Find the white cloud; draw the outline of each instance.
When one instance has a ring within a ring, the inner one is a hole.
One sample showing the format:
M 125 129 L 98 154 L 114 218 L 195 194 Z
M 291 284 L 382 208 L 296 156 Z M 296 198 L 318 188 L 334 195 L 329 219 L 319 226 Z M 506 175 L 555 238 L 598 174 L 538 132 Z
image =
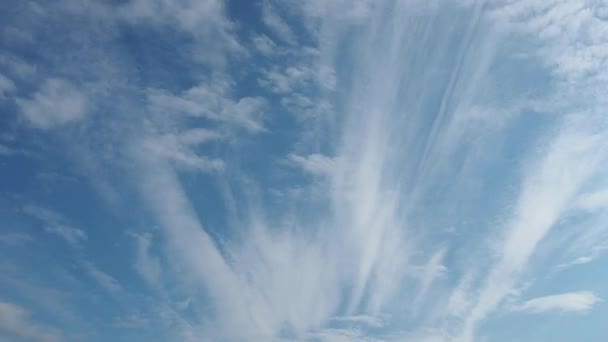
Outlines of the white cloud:
M 517 289 L 522 283 L 524 274 L 532 273 L 541 259 L 534 259 L 541 253 L 559 255 L 561 250 L 570 249 L 570 245 L 578 246 L 573 255 L 589 253 L 594 255 L 579 258 L 570 263 L 562 264 L 559 268 L 590 262 L 597 253 L 596 248 L 603 243 L 600 237 L 604 228 L 580 229 L 576 234 L 587 238 L 589 234 L 597 237 L 594 243 L 586 244 L 587 251 L 581 249 L 578 242 L 554 236 L 564 232 L 556 229 L 561 219 L 581 209 L 594 207 L 594 198 L 588 202 L 576 200 L 582 188 L 594 182 L 603 159 L 593 151 L 605 149 L 606 126 L 598 114 L 602 109 L 602 100 L 596 97 L 597 90 L 605 88 L 604 64 L 606 59 L 602 51 L 606 41 L 604 33 L 597 31 L 601 24 L 591 19 L 588 5 L 581 1 L 562 2 L 558 1 L 533 1 L 500 2 L 490 14 L 494 19 L 507 20 L 498 25 L 512 34 L 516 32 L 535 39 L 535 44 L 539 44 L 538 56 L 543 64 L 550 67 L 555 81 L 554 99 L 548 99 L 542 110 L 560 116 L 561 127 L 551 139 L 552 143 L 543 146 L 545 153 L 524 170 L 523 178 L 511 217 L 504 228 L 504 237 L 494 241 L 496 262 L 490 264 L 490 271 L 483 279 L 482 286 L 468 290 L 467 296 L 474 304 L 461 315 L 467 317 L 459 340 L 474 341 L 476 328 L 492 312 L 498 311 L 507 299 L 517 293 Z M 581 303 L 590 298 L 581 296 L 543 298 L 529 303 L 530 310 L 551 306 L 551 300 L 582 299 Z M 564 304 L 563 310 L 568 310 L 568 305 Z
M 115 295 L 122 291 L 122 287 L 118 281 L 113 277 L 97 268 L 95 265 L 87 261 L 83 261 L 81 265 L 86 272 L 99 286 L 110 294 Z
M 153 288 L 160 288 L 161 284 L 161 267 L 159 258 L 151 254 L 152 239 L 151 235 L 147 234 L 140 235 L 132 234 L 136 242 L 136 255 L 134 267 L 141 277 Z
M 228 124 L 234 127 L 240 127 L 252 133 L 258 133 L 265 130 L 263 123 L 263 112 L 266 106 L 266 101 L 259 97 L 244 97 L 233 100 L 230 95 L 232 85 L 226 80 L 215 80 L 208 84 L 192 87 L 181 94 L 175 95 L 163 90 L 153 89 L 148 91 L 149 106 L 152 111 L 169 115 L 180 114 L 198 117 L 204 117 L 217 122 Z
M 554 73 L 570 82 L 577 82 L 579 87 L 583 84 L 589 84 L 600 85 L 596 81 L 605 82 L 608 78 L 606 67 L 608 60 L 608 32 L 605 28 L 605 20 L 602 16 L 604 6 L 595 4 L 584 0 L 565 1 L 553 0 L 547 1 L 530 0 L 526 1 L 514 1 L 503 7 L 499 7 L 495 14 L 497 18 L 505 19 L 508 23 L 516 28 L 537 36 L 543 45 L 540 51 L 543 60 L 554 69 Z
M 608 189 L 601 189 L 603 190 L 592 192 L 593 193 L 588 193 L 580 197 L 577 202 L 577 206 L 582 209 L 587 211 L 591 211 L 602 210 L 608 209 Z
M 0 338 L 4 340 L 19 342 L 58 342 L 64 340 L 60 332 L 53 328 L 32 321 L 30 317 L 31 313 L 25 309 L 17 305 L 8 302 L 0 301 Z
M 207 172 L 214 171 L 218 171 L 223 169 L 223 161 L 216 159 L 212 159 L 198 154 L 193 149 L 197 144 L 212 139 L 218 138 L 213 135 L 196 136 L 199 133 L 191 132 L 187 132 L 181 135 L 171 134 L 166 134 L 159 136 L 153 136 L 149 138 L 144 142 L 143 147 L 144 153 L 150 153 L 158 157 L 171 161 L 177 167 L 183 170 L 190 170 Z
M 572 312 L 579 313 L 585 313 L 590 311 L 601 299 L 592 292 L 588 291 L 580 291 L 546 296 L 534 298 L 529 300 L 514 308 L 514 310 L 529 313 L 543 313 L 547 312 L 568 313 Z
M 569 262 L 565 263 L 563 263 L 557 266 L 558 269 L 565 269 L 573 266 L 580 265 L 588 264 L 594 260 L 594 256 L 581 256 Z
M 334 90 L 336 87 L 336 83 L 337 81 L 335 71 L 331 66 L 324 65 L 319 68 L 317 79 L 318 83 L 324 88 L 328 90 Z
M 16 87 L 13 81 L 5 76 L 1 74 L 0 75 L 0 100 L 4 98 L 8 95 L 12 93 L 16 90 Z
M 253 38 L 253 43 L 256 50 L 260 53 L 265 56 L 270 56 L 278 52 L 278 48 L 274 41 L 265 35 L 258 35 Z
M 47 232 L 55 235 L 61 238 L 74 247 L 80 247 L 87 239 L 87 235 L 83 230 L 72 227 L 64 222 L 67 221 L 59 214 L 49 209 L 33 205 L 27 205 L 23 207 L 23 212 L 39 220 L 44 224 L 43 229 Z
M 326 329 L 316 333 L 310 335 L 316 340 L 319 340 L 325 342 L 347 342 L 351 341 L 372 342 L 377 342 L 382 340 L 370 337 L 360 331 L 351 329 Z
M 497 252 L 499 259 L 493 267 L 478 295 L 475 304 L 467 315 L 464 329 L 461 337 L 463 341 L 471 341 L 477 325 L 499 306 L 512 292 L 518 279 L 526 268 L 539 243 L 546 237 L 566 209 L 572 198 L 593 173 L 598 161 L 595 151 L 603 144 L 597 137 L 590 136 L 584 131 L 578 131 L 572 126 L 563 130 L 536 165 L 527 172 L 511 220 L 506 227 L 506 235 Z
M 304 1 L 300 4 L 302 7 L 302 11 L 309 17 L 313 19 L 325 18 L 327 20 L 331 20 L 338 15 L 341 15 L 340 20 L 359 20 L 369 18 L 372 13 L 374 1 L 372 0 L 341 0 L 329 2 L 321 0 L 310 0 L 308 1 Z
M 446 340 L 445 334 L 434 334 L 435 316 L 425 320 L 424 313 L 403 313 L 413 306 L 432 311 L 446 302 L 447 316 L 456 335 L 465 321 L 463 340 L 474 340 L 476 328 L 513 294 L 537 250 L 572 203 L 597 166 L 594 150 L 606 150 L 601 137 L 572 118 L 557 134 L 544 137 L 548 147 L 540 152 L 526 145 L 535 161 L 523 162 L 515 177 L 507 170 L 491 183 L 504 183 L 512 197 L 496 200 L 513 211 L 498 213 L 506 222 L 482 221 L 478 202 L 493 201 L 492 196 L 474 198 L 470 193 L 490 185 L 468 169 L 484 164 L 477 157 L 477 148 L 491 160 L 504 147 L 483 136 L 467 136 L 466 122 L 487 120 L 506 132 L 504 114 L 484 104 L 478 112 L 467 111 L 482 89 L 493 58 L 492 44 L 478 37 L 479 10 L 460 18 L 470 25 L 460 31 L 435 19 L 446 13 L 433 12 L 427 17 L 409 14 L 404 1 L 374 8 L 372 1 L 357 1 L 351 16 L 362 19 L 355 35 L 340 19 L 327 15 L 318 29 L 320 47 L 312 61 L 277 66 L 261 73 L 260 84 L 278 95 L 283 106 L 305 110 L 339 104 L 336 115 L 316 121 L 323 134 L 303 138 L 297 151 L 331 150 L 334 156 L 288 154 L 286 162 L 311 174 L 328 176 L 324 199 L 313 203 L 321 213 L 298 214 L 308 208 L 289 202 L 280 204 L 288 208 L 277 213 L 249 188 L 263 188 L 268 184 L 254 184 L 246 170 L 233 170 L 217 176 L 233 200 L 229 219 L 235 236 L 218 234 L 202 224 L 209 214 L 190 199 L 175 170 L 221 170 L 223 161 L 205 155 L 206 144 L 218 144 L 231 138 L 232 130 L 241 129 L 253 134 L 265 131 L 263 112 L 267 101 L 254 96 L 235 97 L 235 85 L 227 78 L 212 79 L 180 92 L 149 88 L 146 94 L 154 127 L 142 135 L 122 137 L 135 147 L 127 151 L 132 179 L 162 232 L 158 250 L 148 234 L 136 236 L 135 269 L 152 288 L 165 283 L 180 284 L 160 297 L 188 301 L 168 314 L 184 333 L 179 340 L 270 340 L 286 332 L 300 339 L 310 336 L 332 340 L 366 340 L 364 330 L 326 329 L 338 321 L 362 327 L 392 327 L 379 319 L 386 311 L 401 314 L 394 321 L 417 322 L 422 340 Z M 159 1 L 133 1 L 122 7 L 126 19 L 133 23 L 175 26 L 197 37 L 216 32 L 205 25 L 221 17 L 217 27 L 225 27 L 221 4 L 216 1 Z M 458 226 L 452 237 L 466 228 L 480 233 L 456 240 L 453 257 L 435 246 L 444 236 L 434 222 Z M 123 290 L 114 277 L 85 262 L 82 268 L 110 294 Z M 276 35 L 291 40 L 289 28 L 270 3 L 270 25 Z M 51 223 L 49 231 L 70 241 L 63 219 L 44 212 L 38 216 Z M 340 13 L 349 3 L 334 5 L 314 1 L 316 13 Z M 440 277 L 455 277 L 456 289 L 434 296 Z M 260 52 L 268 53 L 272 42 L 260 35 L 254 42 Z M 204 122 L 214 129 L 182 129 L 182 122 Z M 190 308 L 192 312 L 212 313 L 201 322 L 180 312 Z M 546 297 L 524 303 L 531 307 L 548 307 Z M 484 249 L 484 234 L 495 238 L 492 251 Z M 330 96 L 345 74 L 347 84 Z M 474 215 L 466 216 L 468 202 L 474 202 Z M 82 242 L 87 235 L 75 233 L 70 240 Z M 448 275 L 445 263 L 454 263 L 456 267 Z M 508 176 L 524 180 L 514 187 Z M 505 145 L 520 139 L 518 135 L 507 138 Z M 466 111 L 475 118 L 461 119 Z M 214 44 L 199 44 L 212 51 Z M 498 227 L 481 230 L 485 224 Z M 465 276 L 452 275 L 464 269 Z
M 418 309 L 418 306 L 427 298 L 425 298 L 431 287 L 436 280 L 447 272 L 447 268 L 443 265 L 443 261 L 446 250 L 445 248 L 440 248 L 433 254 L 427 263 L 420 271 L 420 287 L 416 298 L 412 304 L 414 309 Z
M 262 11 L 262 19 L 264 23 L 276 36 L 284 42 L 291 45 L 295 45 L 297 42 L 296 36 L 290 27 L 286 22 L 280 15 L 272 2 L 268 0 L 263 2 Z
M 174 274 L 186 284 L 197 284 L 198 289 L 202 286 L 208 291 L 217 306 L 217 333 L 224 338 L 242 338 L 247 336 L 268 335 L 265 321 L 269 318 L 264 314 L 250 315 L 250 311 L 261 309 L 250 300 L 249 293 L 218 250 L 214 242 L 201 225 L 173 170 L 164 162 L 152 155 L 136 155 L 136 159 L 142 162 L 142 172 L 138 180 L 143 199 L 156 215 L 166 239 L 169 255 L 176 269 L 186 269 L 186 273 Z M 153 194 L 163 193 L 162 197 Z M 239 329 L 231 329 L 237 325 Z
M 51 225 L 47 225 L 44 229 L 49 233 L 54 234 L 62 238 L 73 246 L 77 246 L 83 242 L 87 240 L 87 236 L 85 232 L 79 229 L 74 228 L 61 224 L 53 224 Z
M 159 158 L 168 160 L 176 167 L 185 171 L 199 171 L 206 172 L 221 171 L 225 165 L 221 160 L 207 157 L 200 154 L 196 149 L 200 145 L 224 138 L 221 134 L 207 129 L 197 128 L 184 130 L 178 133 L 168 133 L 157 135 L 150 135 L 143 143 L 142 149 L 144 153 L 150 153 Z
M 447 302 L 446 313 L 448 317 L 451 316 L 459 317 L 464 315 L 470 308 L 472 304 L 471 299 L 472 301 L 471 289 L 473 278 L 472 273 L 466 273 L 461 279 L 455 288 L 453 288 L 450 294 Z
M 191 35 L 199 43 L 192 46 L 195 53 L 193 57 L 198 61 L 215 66 L 227 64 L 227 53 L 239 53 L 243 51 L 233 31 L 233 25 L 224 14 L 225 10 L 224 1 L 218 0 L 182 0 L 177 2 L 169 0 L 134 0 L 120 6 L 116 16 L 124 18 L 128 22 L 136 24 L 150 24 L 169 27 Z
M 549 148 L 539 152 L 535 162 L 522 165 L 520 192 L 508 200 L 514 207 L 507 221 L 489 235 L 502 234 L 493 251 L 464 251 L 481 259 L 476 261 L 450 260 L 470 272 L 453 292 L 434 297 L 429 294 L 439 277 L 446 274 L 445 251 L 432 248 L 427 242 L 438 237 L 431 223 L 438 215 L 460 220 L 458 211 L 429 213 L 423 207 L 430 202 L 452 202 L 451 209 L 466 205 L 469 187 L 457 187 L 473 179 L 460 164 L 479 157 L 468 149 L 491 147 L 482 152 L 496 153 L 487 140 L 466 136 L 460 115 L 467 112 L 477 93 L 483 93 L 483 78 L 494 58 L 492 44 L 478 37 L 479 10 L 468 17 L 461 49 L 437 48 L 435 40 L 452 39 L 452 31 L 420 41 L 413 39 L 421 19 L 411 20 L 402 4 L 361 14 L 374 16 L 355 38 L 352 51 L 359 51 L 340 65 L 328 64 L 338 53 L 331 39 L 341 31 L 331 21 L 321 31 L 320 61 L 276 66 L 263 72 L 259 84 L 282 97 L 282 103 L 305 108 L 323 100 L 302 90 L 308 86 L 337 87 L 337 68 L 349 74 L 350 88 L 340 89 L 341 116 L 331 137 L 310 142 L 314 147 L 327 143 L 336 156 L 289 154 L 287 161 L 312 174 L 329 174 L 328 201 L 316 203 L 331 210 L 328 216 L 276 218 L 266 223 L 263 205 L 255 195 L 243 201 L 257 202 L 244 210 L 236 240 L 216 241 L 197 218 L 203 214 L 194 209 L 173 170 L 157 154 L 146 155 L 137 179 L 145 200 L 158 219 L 166 236 L 172 260 L 188 271 L 179 278 L 206 288 L 217 307 L 217 330 L 233 336 L 276 336 L 286 330 L 299 337 L 311 332 L 353 339 L 364 336 L 352 331 L 323 330 L 343 305 L 342 317 L 372 317 L 414 303 L 430 311 L 445 298 L 449 319 L 457 322 L 451 332 L 457 335 L 463 327 L 463 341 L 474 340 L 476 328 L 513 293 L 538 246 L 550 233 L 597 164 L 592 152 L 604 146 L 587 128 L 568 122 L 557 135 L 545 137 Z M 222 119 L 223 108 L 232 108 L 240 101 L 230 96 L 231 82 L 202 84 L 179 94 L 151 90 L 148 100 L 155 111 L 175 112 L 238 126 L 229 115 Z M 505 130 L 503 112 L 486 110 L 473 113 L 476 119 L 493 120 L 492 114 L 497 114 L 495 126 Z M 413 281 L 407 278 L 412 256 L 426 262 Z M 414 224 L 409 220 L 421 211 L 427 215 Z M 418 60 L 424 61 L 425 73 L 419 70 Z M 186 295 L 196 304 L 196 292 Z M 440 112 L 430 121 L 429 111 Z M 426 339 L 441 340 L 438 333 Z M 440 81 L 447 89 L 435 86 Z
M 331 158 L 322 154 L 314 153 L 309 155 L 304 156 L 295 154 L 289 154 L 287 158 L 287 162 L 292 165 L 301 168 L 305 172 L 317 176 L 328 176 L 332 173 L 334 169 L 334 165 L 335 161 Z
M 133 19 L 161 20 L 170 18 L 186 30 L 193 30 L 200 26 L 205 25 L 205 21 L 211 21 L 216 20 L 212 17 L 222 11 L 222 3 L 216 0 L 194 1 L 186 0 L 174 5 L 170 1 L 164 0 L 155 0 L 151 1 L 137 0 L 131 2 L 123 8 L 125 15 Z
M 42 85 L 38 91 L 29 98 L 17 98 L 16 102 L 25 120 L 34 127 L 42 129 L 52 128 L 79 121 L 85 118 L 87 111 L 87 98 L 85 94 L 75 86 L 66 80 L 56 79 L 51 78 L 46 80 Z
M 279 94 L 287 94 L 301 87 L 312 80 L 314 80 L 314 73 L 307 65 L 296 65 L 294 66 L 289 66 L 282 70 L 275 68 L 268 70 L 263 73 L 263 77 L 259 81 L 260 85 L 267 88 L 272 91 Z

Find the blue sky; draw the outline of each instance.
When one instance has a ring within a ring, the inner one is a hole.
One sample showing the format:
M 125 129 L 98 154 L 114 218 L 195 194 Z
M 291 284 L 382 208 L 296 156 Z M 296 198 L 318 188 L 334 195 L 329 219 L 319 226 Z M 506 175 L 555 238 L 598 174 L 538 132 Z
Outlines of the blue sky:
M 414 342 L 531 341 L 604 341 L 608 338 L 607 307 L 608 191 L 608 4 L 601 0 L 376 0 L 272 0 L 246 1 L 196 0 L 30 1 L 4 0 L 0 6 L 0 340 L 7 341 L 402 341 Z

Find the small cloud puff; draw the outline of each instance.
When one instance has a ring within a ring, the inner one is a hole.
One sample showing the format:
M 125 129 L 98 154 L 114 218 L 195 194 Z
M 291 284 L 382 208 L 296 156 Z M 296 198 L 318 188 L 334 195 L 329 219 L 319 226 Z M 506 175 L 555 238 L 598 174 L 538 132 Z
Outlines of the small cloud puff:
M 29 98 L 17 98 L 16 102 L 24 119 L 33 127 L 41 129 L 48 129 L 79 121 L 85 118 L 87 111 L 87 97 L 76 87 L 66 80 L 52 78 L 45 81 L 38 91 Z
M 305 156 L 294 154 L 289 154 L 287 158 L 287 163 L 290 165 L 301 168 L 305 172 L 315 176 L 326 176 L 332 173 L 335 164 L 335 160 L 322 154 L 315 153 Z

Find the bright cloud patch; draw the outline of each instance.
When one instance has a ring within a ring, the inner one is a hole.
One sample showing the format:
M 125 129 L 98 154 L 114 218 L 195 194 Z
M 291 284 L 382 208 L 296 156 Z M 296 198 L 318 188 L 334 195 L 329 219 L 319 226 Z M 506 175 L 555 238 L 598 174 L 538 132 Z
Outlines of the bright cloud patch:
M 42 85 L 39 91 L 34 94 L 31 98 L 23 98 L 15 99 L 24 117 L 32 126 L 43 129 L 58 126 L 83 119 L 87 112 L 87 98 L 81 91 L 67 81 L 59 79 L 47 79 Z
M 520 305 L 516 310 L 531 313 L 556 312 L 589 312 L 597 303 L 601 301 L 593 292 L 585 291 L 581 291 L 540 297 L 529 300 Z

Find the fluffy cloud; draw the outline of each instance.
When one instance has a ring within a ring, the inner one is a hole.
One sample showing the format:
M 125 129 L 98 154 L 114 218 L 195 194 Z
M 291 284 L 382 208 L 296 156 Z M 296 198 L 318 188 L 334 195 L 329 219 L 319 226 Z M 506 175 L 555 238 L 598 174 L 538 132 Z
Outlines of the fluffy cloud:
M 203 117 L 219 122 L 242 128 L 252 133 L 264 132 L 263 117 L 266 101 L 259 97 L 244 97 L 233 100 L 230 95 L 232 84 L 226 80 L 217 80 L 206 84 L 193 87 L 180 94 L 172 94 L 164 90 L 152 89 L 148 91 L 148 100 L 150 109 L 154 112 L 168 114 L 179 114 L 197 117 Z
M 168 160 L 180 169 L 188 171 L 189 170 L 208 172 L 213 171 L 218 171 L 224 168 L 221 160 L 209 158 L 201 155 L 193 150 L 198 145 L 211 140 L 219 139 L 221 137 L 216 133 L 202 129 L 192 129 L 179 134 L 173 134 L 169 133 L 150 137 L 143 144 L 143 153 L 151 153 L 159 158 Z
M 305 172 L 317 176 L 330 176 L 334 168 L 334 160 L 331 158 L 321 154 L 315 153 L 308 155 L 304 156 L 295 154 L 290 154 L 287 158 L 287 162 L 292 165 L 301 168 Z
M 17 98 L 16 101 L 23 117 L 29 124 L 36 128 L 45 129 L 61 126 L 70 123 L 76 122 L 84 119 L 87 113 L 87 105 L 88 101 L 86 95 L 78 88 L 68 81 L 60 79 L 51 78 L 44 81 L 40 89 L 28 98 Z
M 191 36 L 198 44 L 193 45 L 194 59 L 205 64 L 217 66 L 226 64 L 227 53 L 239 53 L 243 50 L 233 32 L 233 25 L 224 14 L 225 9 L 224 1 L 218 0 L 182 0 L 177 3 L 167 0 L 135 0 L 128 2 L 114 11 L 114 15 L 134 24 L 149 24 L 178 30 Z
M 263 55 L 270 56 L 278 52 L 278 48 L 274 41 L 265 35 L 258 35 L 252 39 L 252 41 L 256 50 Z
M 274 68 L 263 73 L 263 78 L 259 80 L 260 85 L 267 88 L 273 92 L 280 94 L 286 94 L 292 92 L 297 89 L 304 86 L 308 82 L 314 79 L 314 73 L 310 68 L 304 65 L 297 65 L 293 66 L 289 66 L 282 70 Z

